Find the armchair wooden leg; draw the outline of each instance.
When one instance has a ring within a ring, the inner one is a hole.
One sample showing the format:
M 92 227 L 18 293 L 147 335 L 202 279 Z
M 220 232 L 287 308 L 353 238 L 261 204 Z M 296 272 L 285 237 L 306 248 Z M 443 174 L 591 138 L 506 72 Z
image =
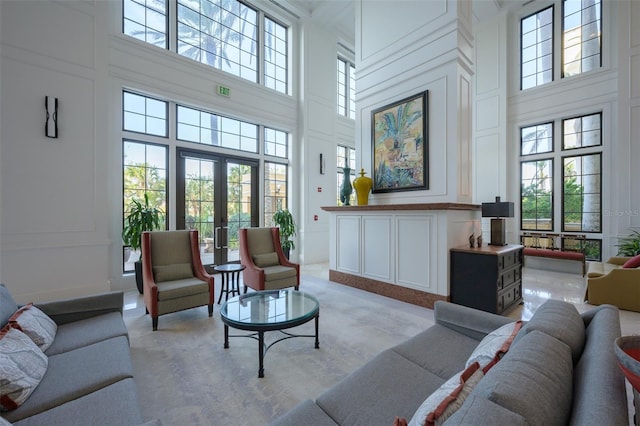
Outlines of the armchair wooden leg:
M 213 315 L 213 304 L 209 304 L 208 307 L 209 317 L 212 317 Z
M 153 331 L 155 331 L 157 330 L 158 322 L 158 317 L 152 317 L 152 323 Z

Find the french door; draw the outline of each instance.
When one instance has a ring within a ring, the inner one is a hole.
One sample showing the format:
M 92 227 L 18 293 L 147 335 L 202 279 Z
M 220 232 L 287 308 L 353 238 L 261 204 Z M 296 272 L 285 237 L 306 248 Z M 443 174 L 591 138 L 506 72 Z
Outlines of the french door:
M 197 229 L 199 233 L 201 257 L 204 265 L 218 265 L 228 263 L 239 262 L 239 247 L 238 230 L 243 227 L 258 226 L 259 221 L 258 190 L 258 163 L 251 160 L 210 154 L 197 151 L 178 149 L 177 154 L 177 192 L 176 209 L 177 229 Z

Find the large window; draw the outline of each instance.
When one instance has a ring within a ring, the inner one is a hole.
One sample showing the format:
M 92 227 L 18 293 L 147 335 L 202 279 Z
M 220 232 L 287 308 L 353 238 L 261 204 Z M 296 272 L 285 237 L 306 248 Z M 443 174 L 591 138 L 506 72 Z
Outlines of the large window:
M 132 200 L 144 203 L 145 193 L 148 198 L 149 206 L 157 208 L 166 213 L 167 199 L 167 147 L 165 146 L 124 139 L 123 145 L 123 223 Z M 132 253 L 124 246 L 123 271 L 133 271 L 134 262 L 139 259 L 140 253 Z
M 601 0 L 563 0 L 563 53 L 562 66 L 563 77 L 570 76 L 593 70 L 601 66 Z
M 553 81 L 553 19 L 554 7 L 552 6 L 522 19 L 521 22 L 521 89 L 523 90 L 538 86 Z
M 337 110 L 338 114 L 355 120 L 355 66 L 348 61 L 338 58 L 337 61 Z
M 258 16 L 257 11 L 235 0 L 223 1 L 197 0 L 178 0 L 177 15 L 178 26 L 177 37 L 177 49 L 178 53 L 189 58 L 252 81 L 257 82 Z
M 521 128 L 521 229 L 554 232 L 585 234 L 589 237 L 585 240 L 576 239 L 583 247 L 588 260 L 597 260 L 601 258 L 602 206 L 602 132 L 602 113 L 596 113 L 553 121 Z M 554 144 L 554 138 L 559 138 L 562 143 Z M 558 180 L 553 176 L 562 176 Z
M 126 91 L 123 91 L 123 130 L 127 136 L 134 136 L 136 138 L 127 137 L 123 138 L 123 194 L 122 215 L 123 221 L 133 200 L 144 202 L 145 194 L 148 198 L 149 205 L 167 213 L 167 185 L 168 153 L 165 145 L 150 142 L 150 140 L 166 138 L 168 131 L 168 123 L 167 119 L 168 103 L 164 101 Z M 123 272 L 132 271 L 134 263 L 140 256 L 139 252 L 131 253 L 128 247 L 123 247 Z
M 156 136 L 166 137 L 168 133 L 167 120 L 168 106 L 166 102 L 124 91 L 123 96 L 123 130 L 146 134 Z
M 521 49 L 521 89 L 525 90 L 552 82 L 556 78 L 567 78 L 602 67 L 602 7 L 601 0 L 556 0 L 556 4 L 521 19 L 520 25 Z M 554 37 L 554 19 L 561 23 L 561 37 Z M 559 74 L 554 68 L 554 62 L 561 65 Z M 560 52 L 561 58 L 556 58 L 556 52 Z
M 265 27 L 264 68 L 264 85 L 281 93 L 287 93 L 287 83 L 288 79 L 287 72 L 288 53 L 287 38 L 287 29 L 282 25 L 267 17 L 264 18 Z
M 602 229 L 601 224 L 601 154 L 597 153 L 563 158 L 563 202 L 562 231 L 599 233 Z
M 143 41 L 167 49 L 167 25 L 166 0 L 123 0 L 123 33 Z
M 553 230 L 553 159 L 542 159 L 533 161 L 525 161 L 521 163 L 521 229 L 528 230 L 549 231 Z
M 282 93 L 288 93 L 288 65 L 289 59 L 288 28 L 269 17 L 263 11 L 236 0 L 176 0 L 176 14 L 167 14 L 168 0 L 123 0 L 123 34 L 166 49 L 175 49 L 179 55 L 265 86 Z
M 207 145 L 218 146 L 242 151 L 257 152 L 258 144 L 257 125 L 199 110 L 178 105 L 177 108 L 177 139 Z
M 273 222 L 273 216 L 275 212 L 281 209 L 288 209 L 288 180 L 287 165 L 271 162 L 265 162 L 264 185 L 264 222 L 265 226 L 271 226 Z
M 264 132 L 264 151 L 266 155 L 268 155 L 283 158 L 288 158 L 288 135 L 286 132 L 273 129 L 265 127 Z

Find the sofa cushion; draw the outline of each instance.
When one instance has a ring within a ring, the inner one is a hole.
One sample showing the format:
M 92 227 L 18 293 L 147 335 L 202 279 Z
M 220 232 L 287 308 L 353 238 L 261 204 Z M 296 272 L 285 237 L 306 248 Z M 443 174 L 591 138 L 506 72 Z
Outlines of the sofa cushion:
M 118 337 L 49 357 L 49 367 L 46 374 L 39 385 L 23 405 L 5 415 L 8 420 L 13 422 L 42 412 L 89 394 L 124 379 L 133 377 L 133 368 L 131 364 L 128 341 L 126 337 Z
M 0 411 L 14 410 L 25 402 L 40 383 L 47 371 L 48 359 L 36 344 L 25 334 L 18 329 L 7 325 L 0 332 Z
M 10 317 L 9 322 L 12 326 L 20 330 L 33 340 L 34 343 L 44 352 L 50 347 L 54 340 L 57 329 L 56 323 L 43 312 L 39 309 L 30 303 L 24 306 L 17 311 Z
M 269 426 L 297 426 L 302 425 L 325 426 L 338 426 L 313 400 L 306 400 L 301 403 L 271 424 Z
M 43 425 L 52 426 L 57 425 L 61 426 L 78 425 L 139 425 L 144 422 L 140 412 L 138 395 L 134 379 L 128 378 L 76 399 L 54 407 L 47 411 L 21 420 L 13 424 L 17 426 L 39 426 Z
M 640 254 L 633 257 L 632 257 L 628 260 L 621 266 L 624 268 L 636 268 L 640 267 Z
M 585 339 L 585 329 L 584 322 L 574 305 L 569 303 L 557 300 L 547 300 L 544 304 L 540 306 L 531 319 L 522 329 L 515 338 L 513 345 L 516 345 L 519 340 L 527 334 L 535 330 L 541 331 L 567 344 L 571 348 L 573 363 L 577 362 L 583 350 Z
M 9 319 L 13 313 L 17 311 L 19 307 L 13 298 L 9 291 L 4 284 L 0 284 L 0 328 L 2 328 L 7 324 Z
M 153 266 L 153 270 L 154 278 L 155 282 L 162 282 L 178 280 L 189 278 L 191 278 L 194 276 L 191 263 L 176 263 L 178 264 L 161 265 Z
M 440 425 L 456 411 L 457 411 L 484 375 L 479 363 L 474 362 L 464 370 L 451 377 L 426 399 L 418 409 L 409 423 L 409 426 L 424 426 Z
M 447 327 L 435 323 L 435 325 L 390 349 L 439 377 L 444 381 L 465 368 L 466 361 L 480 341 L 471 337 L 458 333 Z M 437 346 L 434 342 L 438 342 Z
M 45 353 L 50 356 L 66 352 L 116 337 L 123 336 L 128 338 L 128 332 L 120 312 L 111 312 L 106 314 L 67 323 L 58 326 L 55 340 Z
M 522 327 L 522 321 L 518 321 L 504 325 L 488 334 L 476 347 L 466 363 L 466 368 L 476 362 L 480 364 L 485 373 L 500 359 L 504 356 L 509 349 L 515 337 Z
M 325 412 L 338 424 L 385 425 L 392 425 L 396 416 L 410 418 L 426 398 L 442 384 L 445 380 L 424 369 L 391 350 L 386 350 L 358 369 L 317 398 L 316 403 Z M 445 359 L 440 363 L 447 363 Z
M 261 268 L 272 266 L 279 265 L 279 260 L 278 256 L 276 252 L 267 253 L 254 255 L 253 254 L 252 258 L 255 265 Z
M 485 398 L 523 417 L 529 424 L 550 425 L 565 425 L 569 419 L 572 401 L 573 366 L 570 348 L 565 343 L 535 329 L 527 334 L 514 344 L 504 358 L 489 371 L 476 387 L 473 393 L 476 397 Z
M 522 416 L 503 407 L 491 401 L 481 397 L 477 397 L 472 393 L 467 399 L 461 408 L 454 413 L 446 422 L 446 426 L 471 426 L 469 425 L 477 426 L 481 425 L 492 426 L 497 425 L 520 426 L 527 426 L 531 425 Z

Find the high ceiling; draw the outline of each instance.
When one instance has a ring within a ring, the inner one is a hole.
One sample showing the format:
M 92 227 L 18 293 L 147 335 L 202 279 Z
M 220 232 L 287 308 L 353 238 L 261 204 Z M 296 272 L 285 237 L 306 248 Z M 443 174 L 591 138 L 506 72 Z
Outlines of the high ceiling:
M 356 0 L 286 0 L 276 2 L 283 4 L 288 9 L 300 17 L 312 17 L 324 25 L 336 31 L 340 37 L 349 42 L 355 42 L 355 8 Z M 497 14 L 504 8 L 522 4 L 524 0 L 473 0 L 473 10 L 475 21 L 480 22 Z

